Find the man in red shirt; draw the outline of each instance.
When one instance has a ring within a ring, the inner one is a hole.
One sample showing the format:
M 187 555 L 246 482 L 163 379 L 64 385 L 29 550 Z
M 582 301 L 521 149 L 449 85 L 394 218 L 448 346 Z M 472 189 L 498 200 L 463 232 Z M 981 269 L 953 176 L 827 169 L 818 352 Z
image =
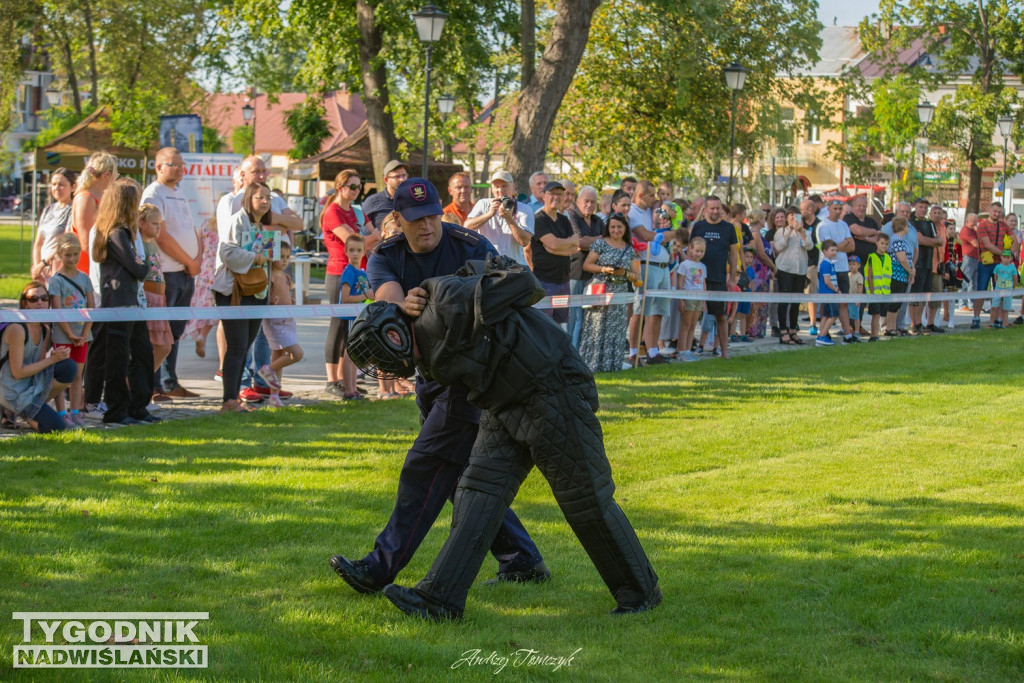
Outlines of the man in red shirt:
M 442 209 L 444 213 L 458 216 L 458 224 L 464 226 L 469 213 L 473 207 L 471 178 L 467 172 L 456 172 L 449 178 L 448 191 L 453 201 Z
M 964 276 L 963 291 L 970 291 L 974 289 L 974 282 L 977 275 L 977 269 L 980 255 L 979 250 L 979 244 L 976 230 L 978 223 L 978 214 L 970 213 L 965 216 L 965 222 L 959 233 L 959 239 L 961 244 L 962 258 L 960 269 Z M 962 310 L 966 312 L 972 310 L 972 304 L 971 300 L 965 300 Z
M 1001 204 L 994 201 L 989 208 L 989 215 L 981 217 L 976 231 L 979 247 L 979 263 L 975 280 L 975 291 L 983 291 L 987 289 L 992 279 L 995 267 L 1000 261 L 1002 252 L 1005 247 L 1005 237 L 1010 236 L 1012 241 L 1011 250 L 1019 249 L 1019 245 L 1004 220 L 1004 210 Z M 974 315 L 971 325 L 971 329 L 978 329 L 980 325 L 980 315 L 985 299 L 979 298 L 974 300 Z M 995 314 L 991 313 L 993 323 Z

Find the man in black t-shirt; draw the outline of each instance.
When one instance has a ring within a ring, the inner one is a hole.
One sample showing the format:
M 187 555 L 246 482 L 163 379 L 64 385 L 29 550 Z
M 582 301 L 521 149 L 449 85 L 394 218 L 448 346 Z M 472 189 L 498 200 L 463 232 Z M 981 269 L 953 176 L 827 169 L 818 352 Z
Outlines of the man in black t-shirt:
M 541 283 L 547 296 L 568 295 L 570 290 L 569 280 L 571 256 L 579 251 L 579 237 L 575 235 L 568 218 L 560 212 L 564 199 L 564 188 L 558 181 L 550 181 L 545 186 L 542 196 L 544 207 L 535 213 L 534 232 L 531 242 L 534 274 Z M 551 308 L 546 311 L 551 318 L 563 326 L 568 324 L 568 308 Z
M 873 217 L 867 215 L 867 197 L 862 195 L 850 200 L 850 211 L 843 216 L 842 220 L 847 223 L 854 239 L 855 253 L 860 259 L 862 263 L 866 263 L 869 256 L 876 251 L 875 241 L 877 236 L 881 232 L 880 227 Z
M 944 244 L 944 239 L 938 239 L 936 227 L 928 217 L 929 203 L 923 198 L 918 198 L 914 206 L 914 212 L 909 221 L 918 234 L 918 243 L 919 247 L 914 265 L 916 272 L 914 280 L 911 284 L 910 291 L 916 293 L 931 293 L 932 289 L 932 281 L 934 249 Z M 926 330 L 922 324 L 922 309 L 921 302 L 914 301 L 909 304 L 912 324 L 912 331 L 917 334 L 927 334 L 932 330 Z
M 707 291 L 727 291 L 729 286 L 736 282 L 739 257 L 738 242 L 735 228 L 731 222 L 722 219 L 722 202 L 717 196 L 711 195 L 705 199 L 704 210 L 705 219 L 695 223 L 690 232 L 690 239 L 701 237 L 705 240 L 706 248 L 702 262 L 707 269 Z M 729 335 L 725 302 L 707 301 L 706 306 L 708 313 L 716 318 L 716 333 L 718 337 L 723 359 L 728 357 L 728 339 Z

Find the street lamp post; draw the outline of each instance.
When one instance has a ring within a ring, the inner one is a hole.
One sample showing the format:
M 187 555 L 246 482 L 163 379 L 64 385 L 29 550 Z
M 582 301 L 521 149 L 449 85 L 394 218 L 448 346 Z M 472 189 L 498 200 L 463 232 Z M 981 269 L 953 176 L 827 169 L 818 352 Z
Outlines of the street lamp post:
M 423 127 L 422 170 L 422 177 L 427 178 L 427 158 L 429 138 L 428 128 L 429 116 L 431 62 L 433 46 L 439 40 L 448 15 L 433 4 L 429 4 L 420 10 L 412 14 L 419 38 L 424 43 L 426 51 L 424 116 Z
M 251 155 L 255 155 L 255 107 L 248 101 L 242 108 L 243 117 L 247 126 L 252 122 L 252 138 Z
M 723 70 L 727 84 L 732 93 L 731 129 L 730 134 L 730 169 L 727 196 L 728 203 L 732 204 L 732 198 L 734 167 L 735 145 L 736 111 L 738 92 L 743 89 L 748 71 L 736 62 L 733 62 Z
M 927 149 L 927 127 L 931 122 L 935 111 L 935 107 L 926 99 L 917 105 L 917 111 L 920 123 L 922 123 L 924 142 L 920 147 L 922 157 L 921 178 L 921 192 L 922 198 L 925 194 L 925 168 L 926 160 L 925 156 Z
M 1003 187 L 1003 202 L 1004 212 L 1008 213 L 1007 199 L 1008 191 L 1007 183 L 1008 179 L 1007 167 L 1008 149 L 1008 142 L 1012 131 L 1014 120 L 1012 116 L 1008 115 L 1004 115 L 998 119 L 998 125 L 999 131 L 1003 137 L 1004 142 Z

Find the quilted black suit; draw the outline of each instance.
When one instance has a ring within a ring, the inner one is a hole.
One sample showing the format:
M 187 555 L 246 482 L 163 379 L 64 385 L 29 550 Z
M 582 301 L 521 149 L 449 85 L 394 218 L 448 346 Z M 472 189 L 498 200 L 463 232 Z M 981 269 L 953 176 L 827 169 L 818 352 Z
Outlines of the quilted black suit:
M 630 523 L 613 498 L 614 486 L 596 411 L 599 402 L 592 375 L 558 324 L 531 306 L 545 294 L 532 272 L 503 260 L 499 266 L 474 262 L 456 276 L 428 279 L 422 286 L 429 292 L 427 308 L 414 323 L 414 334 L 421 356 L 421 370 L 443 384 L 460 381 L 470 389 L 469 400 L 484 409 L 476 442 L 455 494 L 452 530 L 433 566 L 416 590 L 460 612 L 505 511 L 534 464 L 550 485 L 564 515 L 620 607 L 640 605 L 657 590 L 657 578 Z

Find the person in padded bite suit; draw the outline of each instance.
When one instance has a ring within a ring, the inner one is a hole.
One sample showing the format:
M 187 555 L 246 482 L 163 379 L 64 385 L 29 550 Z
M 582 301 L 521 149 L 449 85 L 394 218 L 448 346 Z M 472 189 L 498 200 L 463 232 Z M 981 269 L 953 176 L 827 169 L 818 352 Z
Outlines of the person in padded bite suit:
M 339 554 L 329 558 L 333 570 L 358 593 L 376 593 L 395 580 L 398 573 L 407 565 L 446 503 L 452 497 L 476 439 L 481 411 L 466 400 L 467 388 L 455 382 L 446 386 L 417 377 L 416 396 L 422 427 L 407 456 L 399 476 L 395 507 L 386 525 L 376 539 L 372 550 L 364 558 L 353 560 Z M 370 284 L 378 300 L 400 303 L 408 310 L 416 310 L 422 301 L 419 286 L 427 278 L 452 274 L 468 260 L 483 258 L 495 248 L 478 233 L 443 222 L 440 199 L 435 187 L 422 177 L 405 180 L 395 191 L 392 209 L 403 231 L 381 242 L 370 256 L 367 268 Z M 487 540 L 498 564 L 497 582 L 544 582 L 551 576 L 536 545 L 512 510 L 507 509 L 502 524 Z
M 437 620 L 461 618 L 468 593 L 502 518 L 534 464 L 550 484 L 558 505 L 617 602 L 613 615 L 653 609 L 663 599 L 656 575 L 630 523 L 613 498 L 614 486 L 596 410 L 599 402 L 593 376 L 560 327 L 533 306 L 545 293 L 534 274 L 507 258 L 488 256 L 486 262 L 470 261 L 454 276 L 430 278 L 423 282 L 424 304 L 405 310 L 393 303 L 371 303 L 356 319 L 350 335 L 350 358 L 368 374 L 407 377 L 418 367 L 420 374 L 444 385 L 457 383 L 468 387 L 468 401 L 482 409 L 479 432 L 456 491 L 451 532 L 428 574 L 415 588 L 387 585 L 382 593 L 406 614 Z

